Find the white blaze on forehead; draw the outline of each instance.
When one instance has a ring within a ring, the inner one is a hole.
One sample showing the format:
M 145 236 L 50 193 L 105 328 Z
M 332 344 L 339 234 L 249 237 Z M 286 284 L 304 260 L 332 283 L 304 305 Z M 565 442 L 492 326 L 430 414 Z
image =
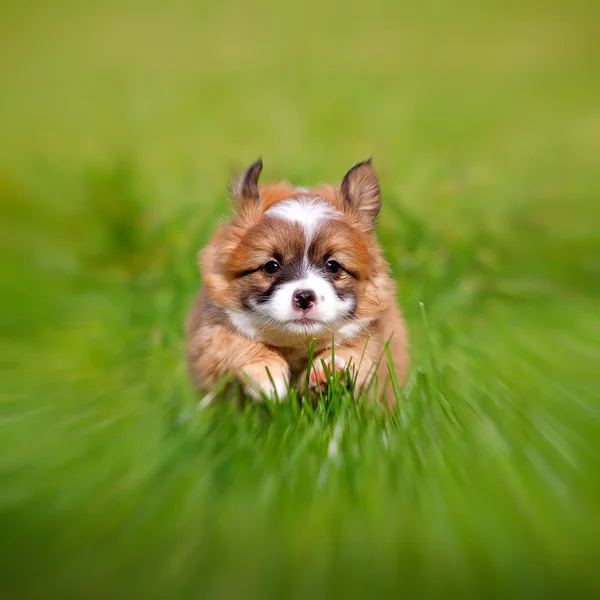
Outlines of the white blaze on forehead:
M 299 223 L 303 228 L 305 232 L 308 247 L 313 234 L 317 227 L 324 221 L 337 218 L 340 214 L 330 204 L 323 200 L 318 199 L 305 198 L 289 199 L 278 203 L 264 213 L 267 216 L 283 219 L 290 222 Z

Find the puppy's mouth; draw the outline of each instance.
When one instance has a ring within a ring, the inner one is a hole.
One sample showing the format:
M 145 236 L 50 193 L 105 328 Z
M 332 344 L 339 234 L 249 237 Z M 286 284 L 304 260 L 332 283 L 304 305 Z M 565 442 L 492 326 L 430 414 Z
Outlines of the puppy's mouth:
M 313 333 L 327 326 L 326 321 L 317 318 L 306 316 L 300 316 L 285 321 L 281 324 L 287 329 L 299 333 L 303 331 L 309 331 Z
M 309 317 L 299 317 L 288 321 L 289 324 L 305 326 L 311 326 L 321 324 L 321 321 L 317 319 Z

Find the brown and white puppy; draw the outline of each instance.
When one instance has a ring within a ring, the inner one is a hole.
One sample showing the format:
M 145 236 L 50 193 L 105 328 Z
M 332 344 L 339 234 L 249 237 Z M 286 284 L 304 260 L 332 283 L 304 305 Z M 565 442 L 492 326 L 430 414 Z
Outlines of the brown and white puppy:
M 335 370 L 350 371 L 359 390 L 365 391 L 375 375 L 380 398 L 390 404 L 394 403 L 384 345 L 388 340 L 397 378 L 402 383 L 407 372 L 408 356 L 406 328 L 395 300 L 395 288 L 375 237 L 375 222 L 380 209 L 380 186 L 370 161 L 359 163 L 347 173 L 340 188 L 324 186 L 314 189 L 295 187 L 286 182 L 258 185 L 263 163 L 259 159 L 233 184 L 231 191 L 234 207 L 233 219 L 219 228 L 212 240 L 198 255 L 203 284 L 187 320 L 187 348 L 189 368 L 197 386 L 212 386 L 224 376 L 233 374 L 239 379 L 247 393 L 257 399 L 264 394 L 282 399 L 291 385 L 304 392 L 310 347 L 314 347 L 314 360 L 308 379 L 311 390 L 325 389 L 326 379 L 323 363 L 331 371 L 333 339 Z

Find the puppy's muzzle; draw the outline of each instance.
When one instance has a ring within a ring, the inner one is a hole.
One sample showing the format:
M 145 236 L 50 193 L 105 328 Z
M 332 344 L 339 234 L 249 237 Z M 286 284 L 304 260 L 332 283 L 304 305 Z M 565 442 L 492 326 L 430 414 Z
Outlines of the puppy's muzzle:
M 297 290 L 293 295 L 293 305 L 296 310 L 300 310 L 304 311 L 308 310 L 315 304 L 316 300 L 316 293 L 312 290 Z

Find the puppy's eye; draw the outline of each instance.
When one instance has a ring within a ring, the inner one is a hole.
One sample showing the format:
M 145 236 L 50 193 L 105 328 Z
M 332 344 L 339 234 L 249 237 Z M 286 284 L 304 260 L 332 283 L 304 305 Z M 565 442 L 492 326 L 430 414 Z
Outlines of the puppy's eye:
M 280 266 L 278 262 L 274 260 L 270 260 L 263 265 L 263 271 L 267 274 L 272 275 L 276 273 L 280 270 Z
M 338 274 L 341 270 L 341 266 L 337 261 L 333 260 L 330 260 L 326 262 L 325 266 L 325 270 L 329 273 L 333 275 Z

